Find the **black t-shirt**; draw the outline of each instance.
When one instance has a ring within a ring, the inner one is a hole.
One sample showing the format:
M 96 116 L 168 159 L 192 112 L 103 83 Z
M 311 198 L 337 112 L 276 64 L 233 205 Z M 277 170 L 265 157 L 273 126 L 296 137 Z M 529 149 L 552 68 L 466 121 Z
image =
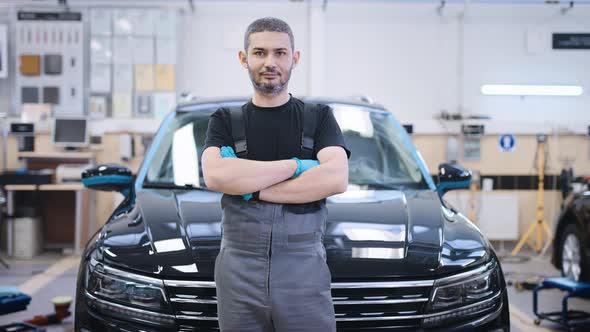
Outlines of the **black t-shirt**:
M 254 105 L 251 101 L 246 104 L 245 121 L 247 123 L 246 132 L 248 147 L 248 159 L 260 161 L 270 161 L 288 159 L 295 157 L 300 158 L 301 147 L 302 120 L 304 104 L 301 100 L 291 97 L 287 103 L 276 107 L 261 107 Z M 314 159 L 321 149 L 330 146 L 342 146 L 350 157 L 350 153 L 346 147 L 341 131 L 328 105 L 320 105 L 316 110 L 316 134 L 314 138 Z M 233 147 L 230 114 L 228 109 L 222 107 L 211 116 L 206 136 L 204 149 L 213 146 L 219 147 L 226 146 Z
M 251 101 L 246 104 L 245 117 L 247 142 L 248 146 L 248 159 L 260 161 L 270 161 L 288 159 L 295 157 L 301 158 L 301 137 L 302 131 L 304 102 L 292 96 L 287 103 L 276 107 L 261 107 L 254 105 Z M 317 158 L 317 152 L 328 146 L 342 146 L 350 158 L 350 151 L 346 148 L 342 134 L 329 106 L 321 105 L 315 110 L 316 122 L 316 130 L 314 140 L 314 149 L 313 158 Z M 233 147 L 230 114 L 229 109 L 221 108 L 211 115 L 207 131 L 204 149 L 213 146 L 217 147 L 228 146 Z M 321 202 L 315 202 L 309 204 L 314 205 Z

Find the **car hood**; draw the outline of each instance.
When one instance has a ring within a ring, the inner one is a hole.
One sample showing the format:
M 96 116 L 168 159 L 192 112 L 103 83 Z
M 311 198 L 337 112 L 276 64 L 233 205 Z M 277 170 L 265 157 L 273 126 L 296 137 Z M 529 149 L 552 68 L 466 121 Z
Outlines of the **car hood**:
M 444 207 L 436 192 L 432 191 L 351 191 L 326 199 L 329 215 L 324 243 L 327 251 L 328 263 L 334 280 L 348 281 L 374 279 L 429 277 L 448 274 L 486 261 L 490 252 L 489 245 L 477 228 L 462 215 Z M 96 244 L 100 260 L 127 269 L 168 278 L 212 280 L 215 259 L 219 250 L 221 231 L 221 221 L 220 194 L 206 191 L 143 189 L 138 192 L 134 203 L 128 211 L 115 216 L 102 230 Z

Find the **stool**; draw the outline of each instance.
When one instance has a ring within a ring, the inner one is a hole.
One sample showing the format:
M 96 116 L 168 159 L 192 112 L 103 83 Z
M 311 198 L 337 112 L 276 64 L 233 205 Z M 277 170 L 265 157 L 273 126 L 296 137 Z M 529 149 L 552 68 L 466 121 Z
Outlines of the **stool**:
M 537 286 L 533 291 L 533 311 L 537 319 L 533 322 L 538 326 L 543 319 L 557 323 L 569 329 L 575 327 L 590 326 L 590 313 L 582 311 L 568 309 L 568 300 L 573 297 L 590 298 L 590 283 L 581 282 L 577 282 L 567 278 L 559 277 L 561 278 L 549 278 L 544 280 L 541 285 Z M 543 289 L 552 289 L 555 288 L 568 292 L 562 299 L 562 310 L 554 312 L 538 312 L 538 292 Z

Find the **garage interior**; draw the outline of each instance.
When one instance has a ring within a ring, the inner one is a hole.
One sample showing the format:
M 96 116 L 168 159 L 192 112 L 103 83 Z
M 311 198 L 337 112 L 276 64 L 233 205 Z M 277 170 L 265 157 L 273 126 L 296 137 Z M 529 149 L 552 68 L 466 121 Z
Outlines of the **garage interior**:
M 501 262 L 507 284 L 511 331 L 559 331 L 567 329 L 558 323 L 545 320 L 535 325 L 532 289 L 546 279 L 563 276 L 551 262 L 554 246 L 565 244 L 565 227 L 557 227 L 569 195 L 588 196 L 590 177 L 590 1 L 526 0 L 405 1 L 401 0 L 214 0 L 0 0 L 0 125 L 2 129 L 0 161 L 1 214 L 0 219 L 0 296 L 15 290 L 32 297 L 25 309 L 0 315 L 0 327 L 49 316 L 56 311 L 52 300 L 69 296 L 69 314 L 58 322 L 41 326 L 47 331 L 74 331 L 74 308 L 78 267 L 85 247 L 125 197 L 119 193 L 90 190 L 81 183 L 80 173 L 90 166 L 113 163 L 128 167 L 135 176 L 163 119 L 178 103 L 205 98 L 252 96 L 250 81 L 237 59 L 247 25 L 258 17 L 279 17 L 290 24 L 302 59 L 293 72 L 290 92 L 295 96 L 326 96 L 382 105 L 403 124 L 436 182 L 441 162 L 455 162 L 472 172 L 471 187 L 446 193 L 442 198 L 472 222 L 492 244 Z M 579 265 L 590 264 L 590 200 L 571 217 L 576 221 Z M 561 311 L 564 292 L 554 289 L 541 293 L 540 310 Z M 590 313 L 590 299 L 571 298 L 569 308 Z

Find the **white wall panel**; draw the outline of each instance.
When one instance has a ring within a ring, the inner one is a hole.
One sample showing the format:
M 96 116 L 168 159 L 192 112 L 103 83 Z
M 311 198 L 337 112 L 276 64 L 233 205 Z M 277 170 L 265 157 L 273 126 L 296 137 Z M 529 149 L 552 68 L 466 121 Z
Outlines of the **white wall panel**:
M 239 64 L 237 54 L 242 47 L 242 37 L 247 24 L 262 16 L 277 16 L 290 23 L 295 33 L 296 48 L 302 51 L 301 63 L 294 71 L 290 87 L 292 93 L 336 96 L 367 95 L 389 108 L 403 123 L 413 123 L 416 133 L 443 133 L 459 126 L 442 124 L 432 119 L 442 111 L 490 115 L 493 120 L 485 122 L 487 132 L 533 133 L 539 130 L 551 132 L 562 129 L 583 133 L 590 120 L 590 51 L 552 51 L 550 45 L 552 32 L 590 32 L 590 4 L 578 4 L 563 16 L 560 12 L 561 5 L 491 5 L 471 4 L 466 11 L 464 23 L 459 18 L 465 7 L 459 4 L 447 5 L 439 16 L 436 10 L 438 4 L 421 2 L 414 4 L 380 1 L 329 1 L 324 12 L 321 1 L 304 2 L 237 1 L 196 2 L 194 12 L 185 10 L 180 23 L 181 33 L 178 76 L 179 91 L 189 90 L 201 96 L 251 95 L 252 89 L 247 73 Z M 480 86 L 486 83 L 549 84 L 582 85 L 585 93 L 580 97 L 516 97 L 482 96 Z M 6 88 L 0 94 L 0 105 L 9 105 Z M 531 43 L 527 38 L 527 31 L 535 31 L 536 40 Z M 9 87 L 5 79 L 0 86 Z
M 590 124 L 590 51 L 554 51 L 550 49 L 552 32 L 590 32 L 590 6 L 579 6 L 565 15 L 560 15 L 559 6 L 533 5 L 472 5 L 467 8 L 463 24 L 459 16 L 465 8 L 459 5 L 447 6 L 439 17 L 433 4 L 408 5 L 376 3 L 365 5 L 344 3 L 329 5 L 326 17 L 327 94 L 342 96 L 364 93 L 371 96 L 394 112 L 401 122 L 414 122 L 416 132 L 445 132 L 444 127 L 431 119 L 442 110 L 492 116 L 491 127 L 521 130 L 524 123 L 538 122 L 551 130 L 559 125 L 580 128 L 580 123 Z M 582 97 L 518 97 L 482 96 L 480 86 L 487 83 L 547 84 L 580 85 L 586 90 Z M 527 47 L 526 31 L 535 28 L 547 46 L 532 54 Z
M 418 17 L 397 17 L 383 16 L 381 12 L 394 10 L 386 7 L 378 10 L 373 14 L 369 12 L 351 18 L 348 13 L 353 8 L 340 8 L 328 14 L 326 55 L 327 59 L 326 90 L 328 95 L 344 96 L 363 94 L 370 96 L 390 109 L 401 119 L 406 121 L 428 117 L 442 109 L 449 109 L 455 105 L 456 77 L 454 60 L 456 56 L 455 22 L 439 22 Z
M 465 103 L 471 110 L 492 115 L 497 121 L 521 121 L 543 123 L 561 123 L 571 125 L 581 122 L 590 125 L 590 50 L 550 50 L 552 32 L 590 32 L 590 7 L 577 8 L 565 15 L 558 14 L 555 7 L 541 6 L 530 6 L 531 8 L 517 6 L 511 17 L 502 16 L 502 12 L 495 8 L 479 8 L 470 10 L 466 32 L 466 59 L 465 80 L 466 86 Z M 479 91 L 480 85 L 489 83 L 515 84 L 580 85 L 586 92 L 580 97 L 535 97 L 483 96 Z M 535 53 L 530 53 L 527 48 L 527 29 L 540 29 L 540 34 L 548 48 Z

